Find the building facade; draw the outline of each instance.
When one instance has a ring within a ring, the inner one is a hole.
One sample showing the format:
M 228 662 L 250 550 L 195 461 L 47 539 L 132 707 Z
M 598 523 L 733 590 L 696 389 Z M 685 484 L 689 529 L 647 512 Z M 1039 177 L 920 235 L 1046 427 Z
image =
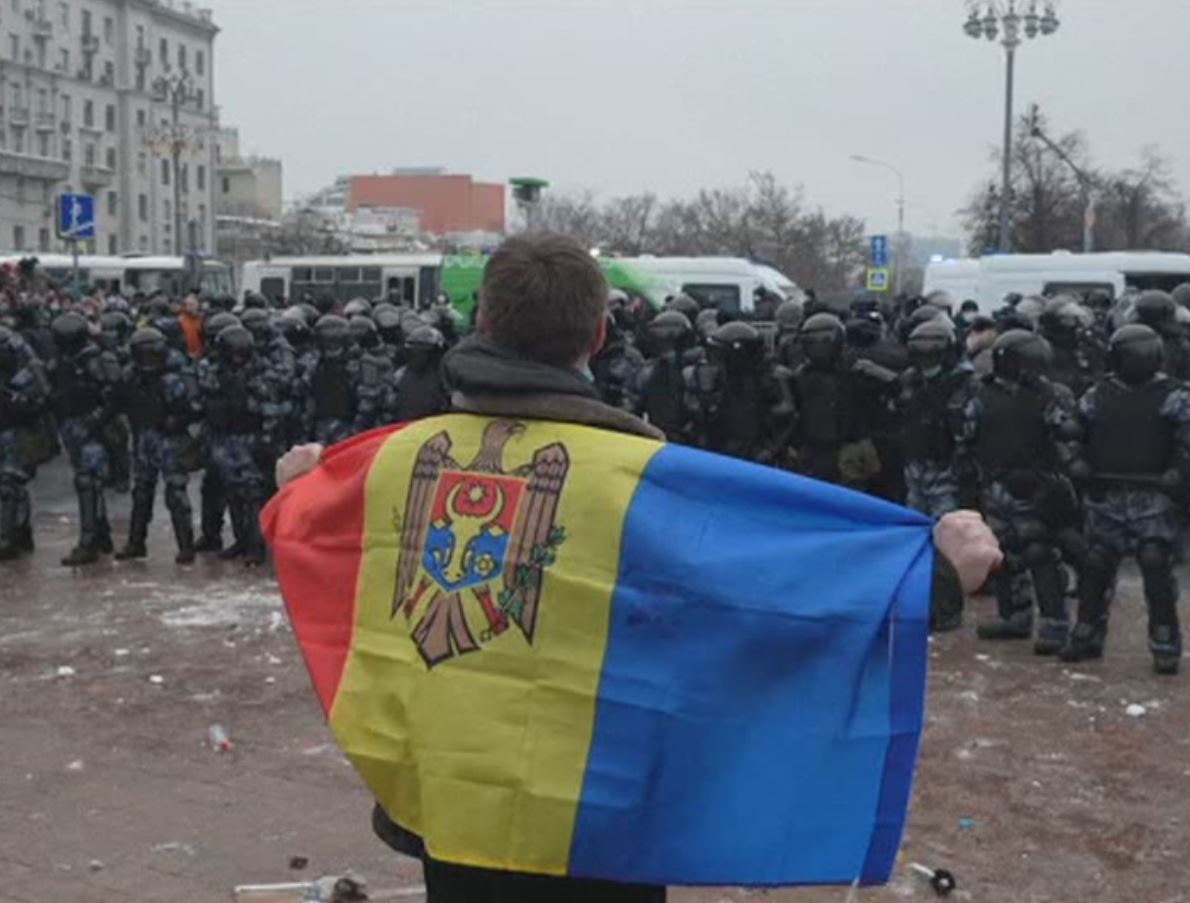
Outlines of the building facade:
M 346 207 L 351 212 L 369 208 L 391 209 L 396 208 L 416 210 L 420 215 L 420 225 L 423 232 L 439 236 L 476 232 L 499 233 L 505 231 L 506 205 L 506 187 L 502 184 L 476 182 L 470 175 L 449 174 L 436 170 L 398 170 L 388 175 L 357 175 L 350 178 Z
M 208 254 L 214 246 L 218 113 L 213 90 L 214 42 L 218 30 L 209 11 L 182 0 L 0 0 L 0 250 L 27 252 L 68 250 L 55 231 L 55 198 L 64 191 L 91 194 L 96 198 L 97 238 L 79 249 L 100 254 L 176 254 L 192 249 Z
M 239 129 L 224 128 L 219 131 L 216 152 L 215 208 L 218 215 L 280 221 L 283 211 L 283 166 L 279 159 L 241 155 Z

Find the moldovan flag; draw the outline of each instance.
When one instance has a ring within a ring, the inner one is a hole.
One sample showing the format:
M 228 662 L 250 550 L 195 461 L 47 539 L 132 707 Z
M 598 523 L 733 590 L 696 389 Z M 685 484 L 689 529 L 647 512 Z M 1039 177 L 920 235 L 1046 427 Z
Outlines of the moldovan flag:
M 900 843 L 923 720 L 932 547 L 930 521 L 894 505 L 748 463 L 579 425 L 450 415 L 365 434 L 328 451 L 323 466 L 281 490 L 262 516 L 292 623 L 316 690 L 338 742 L 389 816 L 423 837 L 432 856 L 447 862 L 524 872 L 671 885 L 797 885 L 887 881 Z

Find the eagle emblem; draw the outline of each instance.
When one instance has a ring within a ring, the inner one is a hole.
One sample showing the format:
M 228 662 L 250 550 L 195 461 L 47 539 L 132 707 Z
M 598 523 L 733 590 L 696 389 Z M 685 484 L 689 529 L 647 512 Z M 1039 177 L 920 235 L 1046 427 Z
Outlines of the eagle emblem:
M 512 438 L 525 432 L 524 424 L 500 419 L 487 425 L 476 458 L 465 468 L 451 457 L 452 439 L 446 430 L 433 436 L 419 449 L 402 521 L 392 618 L 403 614 L 422 658 L 430 669 L 456 656 L 471 653 L 516 627 L 532 645 L 538 618 L 543 574 L 553 564 L 566 533 L 556 522 L 557 509 L 571 461 L 564 445 L 556 442 L 536 450 L 528 464 L 509 473 L 503 468 L 504 449 Z M 473 628 L 473 619 L 482 626 L 478 633 Z

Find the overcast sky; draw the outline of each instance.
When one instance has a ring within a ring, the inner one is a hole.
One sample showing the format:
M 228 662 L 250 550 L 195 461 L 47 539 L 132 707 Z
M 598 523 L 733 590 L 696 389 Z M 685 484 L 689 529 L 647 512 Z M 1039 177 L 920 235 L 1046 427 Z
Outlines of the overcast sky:
M 862 215 L 874 232 L 895 226 L 893 175 L 849 161 L 851 153 L 881 157 L 905 173 L 909 230 L 957 232 L 954 215 L 979 179 L 991 175 L 988 150 L 1001 139 L 1004 57 L 1001 47 L 963 35 L 964 0 L 205 0 L 222 30 L 216 49 L 217 99 L 224 123 L 240 127 L 246 151 L 283 158 L 286 198 L 300 197 L 344 174 L 432 164 L 497 182 L 519 174 L 545 177 L 560 191 L 590 188 L 605 196 L 652 190 L 665 196 L 742 183 L 750 170 L 770 169 L 829 211 Z M 1185 0 L 1063 0 L 1059 33 L 1027 44 L 1018 55 L 1017 106 L 1038 102 L 1057 130 L 1082 128 L 1100 165 L 1127 166 L 1146 144 L 1158 144 L 1171 157 L 1181 186 L 1190 189 L 1190 3 Z

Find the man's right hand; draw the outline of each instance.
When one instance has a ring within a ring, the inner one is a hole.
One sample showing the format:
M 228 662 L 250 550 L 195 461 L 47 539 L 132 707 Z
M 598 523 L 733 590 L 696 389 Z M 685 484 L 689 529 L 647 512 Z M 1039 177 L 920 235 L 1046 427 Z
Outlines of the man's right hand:
M 958 511 L 941 518 L 934 528 L 934 540 L 937 551 L 951 562 L 960 579 L 965 593 L 971 594 L 983 586 L 990 574 L 1000 567 L 1004 557 L 995 536 L 979 513 L 972 511 Z
M 321 461 L 325 446 L 315 443 L 296 446 L 288 451 L 277 461 L 275 472 L 277 486 L 281 487 L 315 469 Z

